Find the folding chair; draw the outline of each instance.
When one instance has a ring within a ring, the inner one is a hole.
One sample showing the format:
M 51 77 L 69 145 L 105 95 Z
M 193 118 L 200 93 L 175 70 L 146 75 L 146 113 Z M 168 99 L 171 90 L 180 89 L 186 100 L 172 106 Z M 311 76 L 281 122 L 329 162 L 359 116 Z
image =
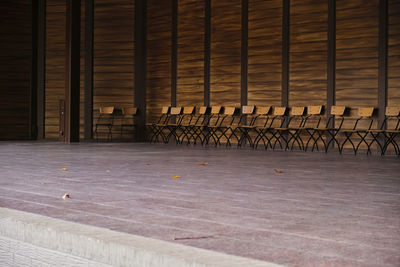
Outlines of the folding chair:
M 106 107 L 100 107 L 99 111 L 99 115 L 95 125 L 95 129 L 94 133 L 96 137 L 96 141 L 98 142 L 98 140 L 99 128 L 104 127 L 108 128 L 107 135 L 107 141 L 112 141 L 112 130 L 114 122 L 114 106 L 110 106 Z
M 286 121 L 285 115 L 287 110 L 287 107 L 274 107 L 272 116 L 268 116 L 269 111 L 270 109 L 265 108 L 266 113 L 265 114 L 266 119 L 264 125 L 261 127 L 255 127 L 257 135 L 254 141 L 255 148 L 257 148 L 260 141 L 263 141 L 264 147 L 267 150 L 269 145 L 273 149 L 272 143 L 272 139 L 276 138 L 276 133 L 275 135 L 274 129 L 283 127 Z M 279 142 L 282 149 L 283 147 L 278 138 L 274 143 Z M 256 112 L 259 113 L 259 111 Z
M 125 107 L 123 109 L 122 107 L 122 112 L 120 128 L 120 137 L 122 140 L 123 134 L 124 133 L 130 133 L 134 134 L 136 129 L 136 125 L 134 119 L 137 113 L 137 108 L 135 107 L 128 107 L 130 108 Z M 126 120 L 130 120 L 132 122 L 130 123 L 125 123 Z M 131 130 L 128 130 L 124 131 L 124 128 L 131 128 Z
M 153 123 L 147 124 L 147 132 L 151 132 L 150 142 L 149 140 L 150 143 L 158 141 L 158 138 L 161 137 L 163 141 L 164 141 L 166 137 L 163 132 L 169 120 L 170 114 L 170 107 L 162 107 L 162 111 L 160 116 L 157 122 Z
M 308 146 L 311 140 L 313 141 L 312 148 L 312 152 L 316 147 L 319 152 L 318 141 L 318 139 L 321 139 L 323 143 L 324 141 L 321 135 L 318 136 L 318 129 L 321 129 L 320 126 L 322 119 L 322 115 L 323 107 L 324 106 L 320 105 L 318 106 L 308 106 L 307 109 L 307 117 L 306 121 L 302 130 L 302 134 L 305 131 L 308 136 L 308 138 L 305 146 L 304 149 L 306 151 L 308 150 Z
M 183 108 L 183 113 L 180 119 L 179 125 L 177 127 L 176 131 L 177 143 L 182 143 L 185 135 L 188 129 L 191 127 L 193 119 L 195 118 L 195 107 L 193 106 L 187 106 Z
M 170 116 L 168 122 L 167 122 L 165 127 L 164 127 L 168 132 L 164 141 L 166 143 L 168 143 L 171 137 L 174 137 L 176 143 L 178 143 L 178 136 L 176 132 L 180 126 L 181 122 L 183 118 L 182 114 L 182 107 L 171 107 L 170 112 Z
M 375 107 L 366 107 L 364 108 L 358 108 L 358 118 L 356 118 L 352 129 L 342 129 L 341 132 L 345 134 L 345 139 L 340 147 L 342 152 L 344 147 L 348 140 L 352 146 L 355 156 L 359 148 L 362 143 L 366 144 L 367 148 L 367 154 L 371 153 L 370 144 L 366 139 L 372 126 L 374 121 L 372 117 Z M 360 139 L 357 145 L 351 139 L 354 135 L 355 133 Z M 358 127 L 361 121 L 366 121 L 368 126 L 369 127 Z
M 254 128 L 254 124 L 255 120 L 258 116 L 254 116 L 255 106 L 243 106 L 241 110 L 241 115 L 237 126 L 232 130 L 232 135 L 228 138 L 231 138 L 231 136 L 235 136 L 237 139 L 237 148 L 241 147 L 243 143 L 247 140 L 251 147 L 253 147 L 253 143 L 250 135 L 249 134 L 250 131 Z M 240 131 L 239 132 L 239 139 L 237 133 L 236 135 L 236 130 Z
M 217 146 L 221 144 L 221 139 L 224 138 L 226 139 L 226 146 L 231 146 L 230 139 L 229 141 L 228 131 L 231 131 L 235 121 L 236 117 L 235 115 L 236 109 L 235 107 L 224 107 L 224 111 L 222 115 L 220 115 L 215 124 L 216 125 L 209 125 L 208 128 L 210 135 L 214 141 L 215 142 L 215 146 Z
M 197 139 L 199 139 L 200 143 L 203 144 L 203 140 L 202 136 L 204 135 L 205 129 L 209 121 L 209 108 L 205 106 L 201 106 L 199 110 L 198 114 L 193 114 L 193 118 L 189 124 L 183 128 L 183 133 L 181 137 L 180 136 L 181 140 L 182 143 L 184 139 L 187 139 L 187 144 L 188 146 L 193 138 L 193 144 L 197 144 Z
M 386 107 L 385 116 L 385 123 L 386 129 L 382 130 L 386 140 L 385 143 L 382 148 L 382 154 L 383 156 L 386 152 L 389 146 L 392 145 L 397 155 L 400 155 L 400 151 L 398 143 L 396 142 L 396 138 L 400 133 L 400 107 Z M 389 122 L 393 121 L 393 123 Z M 394 125 L 391 127 L 389 126 Z
M 213 128 L 217 127 L 222 119 L 223 115 L 221 115 L 222 107 L 220 106 L 212 106 L 211 109 L 211 113 L 204 125 L 199 132 L 200 135 L 200 132 L 203 136 L 202 143 L 202 145 L 206 145 L 209 144 L 209 138 L 213 138 L 215 144 L 217 142 L 213 134 Z
M 304 128 L 304 126 L 308 118 L 307 116 L 304 116 L 305 111 L 306 107 L 292 107 L 291 110 L 291 116 L 289 117 L 288 124 L 287 128 L 285 128 L 277 129 L 278 132 L 280 137 L 286 142 L 286 146 L 285 149 L 286 151 L 289 147 L 289 146 L 291 142 L 291 150 L 293 150 L 293 148 L 296 142 L 298 145 L 299 149 L 304 150 L 304 144 L 301 137 L 300 133 Z

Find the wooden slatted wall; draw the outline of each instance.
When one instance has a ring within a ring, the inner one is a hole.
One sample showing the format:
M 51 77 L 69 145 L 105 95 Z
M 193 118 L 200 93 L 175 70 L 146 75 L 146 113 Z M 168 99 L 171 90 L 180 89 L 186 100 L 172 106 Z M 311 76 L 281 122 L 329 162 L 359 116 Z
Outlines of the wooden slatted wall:
M 199 106 L 203 105 L 204 99 L 204 15 L 205 10 L 204 1 L 190 0 L 178 1 L 178 53 L 177 57 L 178 61 L 177 65 L 178 69 L 177 96 L 177 106 L 187 106 L 192 105 Z
M 171 106 L 171 44 L 172 16 L 172 5 L 171 1 L 166 1 L 148 0 L 147 5 L 147 121 L 154 122 L 161 112 L 162 106 Z
M 350 106 L 378 106 L 378 62 L 379 0 L 337 0 L 336 3 L 336 49 L 336 104 Z
M 2 11 L 0 14 L 1 23 L 0 32 L 0 48 L 1 52 L 0 59 L 0 139 L 29 139 L 30 93 L 30 62 L 32 39 L 31 18 L 31 1 L 23 0 L 9 1 L 2 1 Z
M 389 13 L 388 38 L 389 42 L 388 49 L 388 106 L 400 106 L 400 0 L 389 0 Z
M 241 0 L 218 0 L 211 3 L 211 70 L 210 79 L 210 101 L 211 105 L 235 106 L 240 106 L 241 49 Z
M 96 124 L 100 106 L 115 106 L 116 108 L 129 107 L 133 107 L 134 95 L 134 10 L 134 1 L 130 0 L 117 0 L 113 1 L 105 0 L 95 0 L 94 5 L 94 60 L 93 71 L 94 75 L 93 82 L 93 114 L 94 118 L 93 123 Z M 113 128 L 114 136 L 118 137 L 120 128 L 118 126 L 121 117 L 116 117 L 115 122 L 116 126 Z
M 248 52 L 248 105 L 281 105 L 281 100 L 282 55 L 282 0 L 249 0 L 249 7 Z
M 289 106 L 326 105 L 327 75 L 327 54 L 328 4 L 328 0 L 292 0 L 290 8 L 290 43 L 289 47 L 290 51 L 289 57 L 290 61 L 289 88 Z
M 66 55 L 67 50 L 66 37 L 66 0 L 46 0 L 46 41 L 45 84 L 45 139 L 58 139 L 59 135 L 59 100 L 64 99 L 65 97 L 66 81 L 66 66 L 67 62 Z

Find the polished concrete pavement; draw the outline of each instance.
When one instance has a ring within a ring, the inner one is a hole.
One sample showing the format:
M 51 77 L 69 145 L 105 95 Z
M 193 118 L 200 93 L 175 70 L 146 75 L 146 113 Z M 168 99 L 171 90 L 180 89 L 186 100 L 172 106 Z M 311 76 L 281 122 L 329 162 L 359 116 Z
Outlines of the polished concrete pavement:
M 39 214 L 61 219 L 210 250 L 292 266 L 400 266 L 400 158 L 395 156 L 376 156 L 270 151 L 242 149 L 206 148 L 181 145 L 118 143 L 92 143 L 72 144 L 29 142 L 0 142 L 0 206 Z M 61 198 L 66 193 L 70 195 L 69 200 Z

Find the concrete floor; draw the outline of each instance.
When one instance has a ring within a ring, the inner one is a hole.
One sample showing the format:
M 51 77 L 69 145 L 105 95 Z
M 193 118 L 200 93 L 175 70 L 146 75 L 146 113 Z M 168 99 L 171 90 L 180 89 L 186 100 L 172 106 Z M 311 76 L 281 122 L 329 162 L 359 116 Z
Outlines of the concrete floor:
M 341 155 L 316 153 L 268 151 L 258 150 L 193 147 L 157 144 L 105 143 L 62 144 L 58 143 L 0 142 L 0 206 L 153 238 L 216 251 L 292 266 L 400 266 L 400 157 L 392 156 Z M 70 199 L 62 200 L 64 193 L 70 194 Z

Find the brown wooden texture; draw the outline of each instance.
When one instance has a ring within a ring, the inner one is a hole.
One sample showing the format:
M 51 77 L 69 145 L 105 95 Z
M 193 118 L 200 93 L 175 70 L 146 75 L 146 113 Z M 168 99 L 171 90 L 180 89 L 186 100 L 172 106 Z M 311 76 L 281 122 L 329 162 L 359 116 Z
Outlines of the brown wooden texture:
M 249 7 L 248 52 L 248 105 L 280 105 L 281 101 L 282 56 L 282 0 L 249 0 Z
M 66 81 L 67 48 L 66 37 L 66 16 L 67 9 L 66 4 L 66 0 L 46 0 L 46 43 L 45 80 L 45 139 L 58 139 L 59 135 L 59 100 L 64 99 L 65 97 Z
M 379 16 L 379 0 L 336 0 L 336 49 L 336 104 L 350 106 L 373 106 L 377 107 L 378 103 L 378 48 Z
M 29 139 L 30 115 L 30 65 L 31 47 L 32 43 L 31 38 L 32 33 L 31 24 L 32 17 L 31 14 L 31 1 L 25 0 L 20 0 L 14 1 L 8 0 L 2 2 L 2 9 L 0 16 L 2 26 L 0 28 L 0 49 L 1 51 L 0 60 L 0 139 Z
M 211 70 L 210 79 L 210 101 L 211 105 L 233 106 L 240 106 L 241 49 L 241 0 L 218 0 L 211 3 Z
M 388 106 L 400 106 L 400 0 L 388 0 L 389 7 L 388 8 L 389 12 L 388 27 L 388 91 Z
M 290 33 L 289 58 L 290 62 L 289 69 L 289 106 L 326 105 L 327 77 L 327 58 L 328 0 L 292 0 L 290 7 Z
M 204 1 L 192 0 L 183 0 L 178 2 L 178 59 L 177 104 L 179 106 L 193 105 L 200 106 L 204 103 L 204 14 L 205 10 Z
M 99 114 L 99 108 L 102 106 L 115 106 L 116 108 L 129 107 L 133 107 L 134 95 L 134 1 L 130 0 L 117 0 L 113 1 L 105 0 L 94 0 L 94 54 L 93 71 L 94 75 L 93 84 L 93 114 L 94 118 L 93 123 L 95 124 Z M 120 120 L 116 118 L 113 133 L 114 137 L 118 137 Z
M 147 89 L 147 121 L 152 122 L 156 120 L 161 113 L 162 106 L 170 106 L 171 100 L 171 41 L 172 19 L 172 4 L 170 0 L 165 1 L 149 0 L 147 3 Z

